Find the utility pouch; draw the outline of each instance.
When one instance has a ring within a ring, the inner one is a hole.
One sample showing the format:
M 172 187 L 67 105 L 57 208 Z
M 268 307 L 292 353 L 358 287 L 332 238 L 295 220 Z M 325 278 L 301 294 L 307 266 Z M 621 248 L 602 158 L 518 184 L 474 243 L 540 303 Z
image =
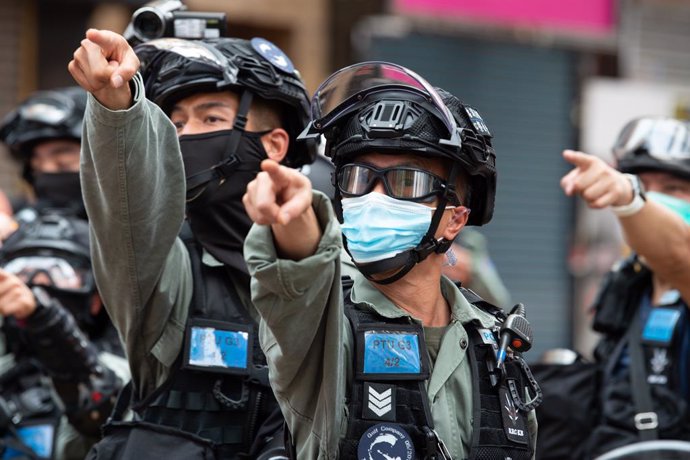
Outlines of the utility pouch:
M 98 460 L 161 459 L 212 460 L 218 458 L 211 443 L 199 437 L 173 428 L 140 421 L 134 422 L 111 422 L 103 428 L 104 438 L 93 446 L 84 460 Z

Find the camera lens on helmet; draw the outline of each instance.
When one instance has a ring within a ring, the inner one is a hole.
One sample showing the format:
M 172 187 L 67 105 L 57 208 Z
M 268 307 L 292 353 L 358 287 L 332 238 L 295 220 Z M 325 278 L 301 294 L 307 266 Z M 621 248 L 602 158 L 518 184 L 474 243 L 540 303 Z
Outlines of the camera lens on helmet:
M 136 11 L 133 16 L 132 25 L 136 35 L 140 40 L 145 41 L 161 37 L 164 35 L 166 24 L 165 18 L 157 11 L 151 8 L 143 7 Z

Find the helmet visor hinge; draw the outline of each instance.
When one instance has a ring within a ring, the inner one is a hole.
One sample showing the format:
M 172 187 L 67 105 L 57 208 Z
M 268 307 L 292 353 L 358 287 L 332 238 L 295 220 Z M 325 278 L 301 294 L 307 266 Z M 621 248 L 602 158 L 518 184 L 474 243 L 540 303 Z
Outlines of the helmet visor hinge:
M 368 133 L 371 138 L 384 138 L 399 137 L 404 126 L 405 102 L 399 101 L 383 100 L 376 103 L 371 111 L 370 118 L 368 125 Z

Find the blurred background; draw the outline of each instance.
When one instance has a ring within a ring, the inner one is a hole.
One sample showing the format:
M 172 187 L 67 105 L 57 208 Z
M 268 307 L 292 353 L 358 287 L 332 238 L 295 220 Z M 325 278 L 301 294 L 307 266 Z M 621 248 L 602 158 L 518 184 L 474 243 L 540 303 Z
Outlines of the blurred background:
M 499 175 L 497 203 L 493 222 L 479 230 L 488 240 L 489 252 L 514 301 L 524 302 L 536 336 L 530 359 L 535 361 L 545 349 L 569 346 L 589 356 L 595 338 L 589 330 L 591 315 L 589 310 L 602 276 L 624 252 L 616 222 L 609 212 L 586 210 L 579 201 L 565 197 L 559 186 L 560 177 L 570 169 L 560 156 L 563 148 L 577 148 L 610 160 L 610 148 L 623 123 L 638 115 L 664 115 L 688 118 L 690 107 L 690 0 L 580 0 L 573 2 L 539 0 L 185 0 L 188 10 L 226 12 L 228 35 L 247 38 L 263 35 L 287 52 L 301 72 L 311 92 L 335 69 L 360 60 L 388 60 L 407 66 L 479 110 L 494 135 Z M 1 0 L 0 5 L 0 117 L 33 91 L 74 84 L 65 68 L 88 26 L 123 32 L 135 10 L 146 3 L 138 0 Z M 23 193 L 17 166 L 3 149 L 0 153 L 0 188 L 12 197 Z

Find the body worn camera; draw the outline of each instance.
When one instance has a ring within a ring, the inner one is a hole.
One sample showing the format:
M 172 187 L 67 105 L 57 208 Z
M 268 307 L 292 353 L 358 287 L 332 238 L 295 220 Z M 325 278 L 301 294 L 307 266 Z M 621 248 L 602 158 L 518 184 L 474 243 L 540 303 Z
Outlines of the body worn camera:
M 169 37 L 184 39 L 200 39 L 221 37 L 226 35 L 226 14 L 215 12 L 190 12 L 181 0 L 158 0 L 147 4 L 135 11 L 124 35 L 127 40 L 133 45 L 158 38 Z

